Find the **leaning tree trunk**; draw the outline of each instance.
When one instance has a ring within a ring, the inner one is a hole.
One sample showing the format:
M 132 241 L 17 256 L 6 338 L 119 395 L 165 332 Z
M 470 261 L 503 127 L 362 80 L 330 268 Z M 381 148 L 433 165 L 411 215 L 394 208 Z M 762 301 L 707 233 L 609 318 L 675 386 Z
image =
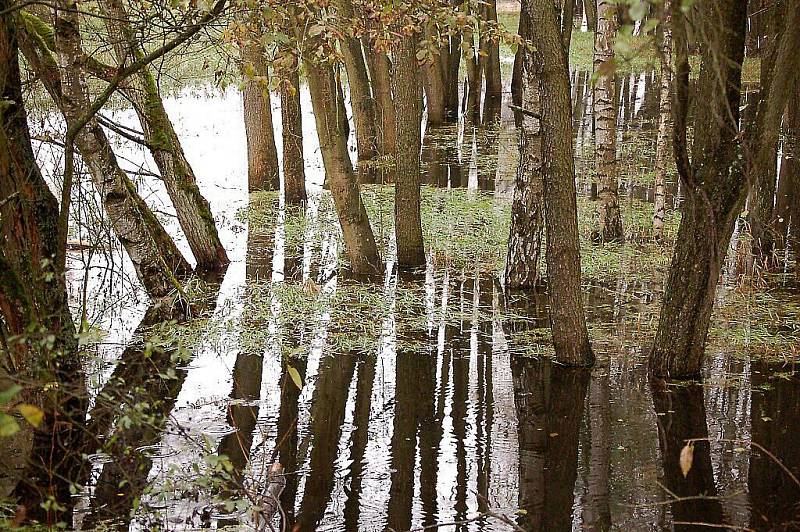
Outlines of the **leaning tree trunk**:
M 550 302 L 551 326 L 556 356 L 561 363 L 578 366 L 593 364 L 594 358 L 589 341 L 582 301 L 579 236 L 578 232 L 570 87 L 567 55 L 562 46 L 558 18 L 554 4 L 549 0 L 525 0 L 532 27 L 537 29 L 533 35 L 535 50 L 533 62 L 539 79 L 542 108 L 542 157 L 543 173 L 548 177 L 544 182 L 546 233 L 546 257 Z
M 26 466 L 12 496 L 21 507 L 24 518 L 52 526 L 59 522 L 71 522 L 74 499 L 70 490 L 72 480 L 80 477 L 80 471 L 85 465 L 83 457 L 70 451 L 81 448 L 86 410 L 85 378 L 81 365 L 74 325 L 69 311 L 64 272 L 56 258 L 59 253 L 59 206 L 39 170 L 32 150 L 19 72 L 17 33 L 21 16 L 8 10 L 13 4 L 7 0 L 0 0 L 0 102 L 0 197 L 0 351 L 0 358 L 4 371 L 21 380 L 26 387 L 13 401 L 21 400 L 38 406 L 45 415 L 34 434 Z M 44 390 L 39 386 L 45 383 L 57 383 Z M 45 505 L 49 498 L 56 504 Z
M 180 286 L 180 281 L 191 274 L 191 268 L 151 210 L 137 192 L 135 186 L 119 165 L 107 137 L 95 119 L 91 119 L 77 134 L 75 141 L 100 196 L 112 227 L 132 262 L 139 279 L 151 297 L 163 297 Z M 60 69 L 40 36 L 27 35 L 36 29 L 26 26 L 26 34 L 21 44 L 26 57 L 38 74 L 45 87 L 63 114 L 68 128 L 79 121 L 90 104 L 79 63 L 82 53 L 78 21 L 74 13 L 61 9 L 57 18 L 54 46 L 62 63 Z
M 561 27 L 562 43 L 565 50 L 569 55 L 575 15 L 575 4 L 576 0 L 562 0 L 560 17 L 561 19 Z
M 300 95 L 299 64 L 296 58 L 288 74 L 288 78 L 281 83 L 280 90 L 282 126 L 282 140 L 285 202 L 290 205 L 303 205 L 307 199 L 305 184 L 302 118 Z
M 480 54 L 479 65 L 482 65 L 482 71 L 486 80 L 486 85 L 483 111 L 484 119 L 484 125 L 496 122 L 500 119 L 500 106 L 502 102 L 502 83 L 500 67 L 500 49 L 499 42 L 487 35 L 486 31 L 482 31 L 480 41 Z M 497 25 L 497 13 L 496 0 L 488 0 L 482 5 L 481 13 L 484 24 Z
M 687 126 L 686 119 L 689 85 L 688 47 L 685 30 L 686 20 L 678 2 L 672 5 L 677 70 L 673 112 L 675 121 L 673 142 L 678 170 L 687 192 L 653 347 L 650 356 L 650 372 L 657 377 L 698 377 L 700 373 L 718 278 L 736 219 L 744 202 L 746 183 L 737 155 L 742 153 L 737 148 L 741 78 L 741 65 L 743 61 L 746 6 L 737 0 L 715 0 L 708 6 L 718 15 L 712 19 L 701 19 L 699 31 L 708 36 L 708 43 L 704 46 L 696 94 L 699 102 L 694 119 L 694 159 L 690 162 L 686 142 Z
M 624 242 L 624 235 L 619 207 L 616 150 L 616 126 L 617 112 L 615 84 L 614 45 L 617 30 L 616 5 L 609 0 L 598 0 L 598 18 L 594 49 L 594 69 L 597 79 L 594 90 L 594 109 L 596 148 L 595 158 L 597 179 L 599 186 L 599 225 L 596 239 L 602 242 Z
M 356 37 L 346 36 L 341 39 L 340 47 L 347 75 L 350 99 L 355 125 L 356 142 L 359 164 L 376 158 L 378 151 L 378 147 L 376 123 L 376 105 L 371 92 L 366 63 L 360 40 Z M 337 8 L 343 20 L 355 20 L 355 15 L 351 0 L 337 0 Z M 366 175 L 365 168 L 359 168 L 359 174 Z
M 659 99 L 659 120 L 656 149 L 655 170 L 655 188 L 653 226 L 654 236 L 657 241 L 663 240 L 665 212 L 666 207 L 665 186 L 667 171 L 667 162 L 671 124 L 672 55 L 672 37 L 671 0 L 664 0 L 661 25 L 662 39 L 660 50 L 661 75 Z
M 505 285 L 510 288 L 533 288 L 540 282 L 539 265 L 543 227 L 543 193 L 544 185 L 542 169 L 541 107 L 539 81 L 533 61 L 533 51 L 526 47 L 521 46 L 521 107 L 525 110 L 518 113 L 523 116 L 519 135 L 519 145 L 520 159 L 516 176 L 505 270 Z M 527 4 L 522 7 L 521 20 L 528 18 Z M 530 26 L 525 24 L 525 33 L 520 35 L 525 39 L 530 38 L 529 30 Z M 524 28 L 521 21 L 520 32 Z
M 176 212 L 178 221 L 186 237 L 190 248 L 197 261 L 198 270 L 204 272 L 218 272 L 225 268 L 229 262 L 226 252 L 219 238 L 213 215 L 208 203 L 199 190 L 194 172 L 184 153 L 182 146 L 164 106 L 155 78 L 148 65 L 132 76 L 126 86 L 125 94 L 130 100 L 138 115 L 145 141 L 156 164 Z M 105 16 L 104 21 L 113 43 L 118 62 L 128 64 L 144 56 L 144 50 L 136 40 L 121 0 L 103 0 L 98 5 Z
M 244 87 L 242 91 L 244 124 L 247 141 L 248 167 L 248 191 L 280 190 L 279 164 L 274 134 L 268 76 L 268 68 L 262 47 L 254 44 L 245 44 L 240 52 L 245 73 Z
M 399 267 L 417 267 L 425 264 L 425 256 L 422 232 L 420 208 L 420 165 L 422 109 L 421 105 L 422 95 L 419 89 L 418 68 L 416 53 L 416 36 L 407 36 L 401 40 L 394 52 L 394 67 L 393 78 L 394 100 L 397 112 L 397 148 L 395 186 L 395 231 L 397 250 L 397 262 Z
M 346 125 L 342 123 L 339 110 L 341 106 L 339 84 L 330 64 L 317 64 L 308 69 L 308 81 L 326 177 L 329 184 L 343 234 L 344 242 L 353 272 L 357 274 L 375 275 L 381 272 L 381 262 L 376 243 L 361 196 L 348 151 Z

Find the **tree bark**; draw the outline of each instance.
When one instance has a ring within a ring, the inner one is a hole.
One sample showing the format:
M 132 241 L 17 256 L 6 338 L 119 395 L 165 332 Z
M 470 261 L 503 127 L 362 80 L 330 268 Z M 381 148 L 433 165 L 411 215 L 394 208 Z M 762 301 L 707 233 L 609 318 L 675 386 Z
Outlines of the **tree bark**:
M 562 46 L 558 19 L 554 4 L 549 0 L 525 0 L 531 15 L 531 26 L 538 29 L 533 35 L 535 48 L 534 63 L 539 81 L 542 106 L 542 164 L 543 168 L 546 228 L 546 256 L 553 340 L 557 359 L 564 364 L 580 366 L 593 364 L 594 358 L 589 342 L 582 300 L 579 239 L 578 235 L 570 86 L 567 56 Z
M 420 208 L 420 165 L 422 109 L 421 104 L 422 97 L 418 76 L 419 69 L 416 56 L 416 36 L 405 36 L 395 49 L 393 78 L 394 100 L 398 114 L 397 125 L 397 148 L 395 186 L 395 236 L 397 248 L 397 262 L 399 267 L 404 268 L 418 267 L 425 264 L 425 253 L 422 232 Z
M 381 124 L 378 139 L 380 154 L 384 156 L 394 156 L 396 140 L 396 117 L 391 88 L 391 67 L 389 59 L 386 53 L 373 50 L 367 43 L 363 43 L 371 80 L 373 93 L 375 98 L 377 116 Z
M 293 67 L 288 74 L 288 79 L 283 81 L 280 88 L 282 127 L 282 137 L 284 184 L 284 190 L 285 200 L 288 205 L 303 205 L 307 199 L 305 184 L 302 117 L 300 94 L 299 66 L 296 58 Z
M 514 59 L 511 84 L 512 103 L 519 107 L 523 107 L 523 98 L 524 54 L 525 44 L 518 46 Z M 529 37 L 530 29 L 529 16 L 525 10 L 521 8 L 518 29 L 518 34 L 523 40 L 523 44 Z M 515 124 L 517 128 L 521 128 L 525 117 L 519 110 L 515 110 Z
M 689 85 L 688 45 L 685 35 L 685 16 L 676 1 L 672 6 L 677 71 L 673 109 L 675 124 L 673 143 L 679 175 L 686 186 L 687 194 L 665 291 L 659 322 L 650 357 L 650 372 L 656 376 L 697 377 L 700 373 L 718 278 L 736 218 L 743 204 L 747 186 L 742 169 L 736 161 L 740 98 L 741 66 L 743 58 L 746 6 L 735 0 L 716 0 L 709 5 L 719 16 L 706 20 L 700 19 L 709 41 L 703 51 L 697 96 L 700 103 L 695 114 L 693 159 L 690 163 L 686 143 L 686 109 Z
M 443 70 L 441 67 L 441 51 L 440 46 L 435 45 L 436 52 L 433 58 L 425 62 L 423 67 L 425 72 L 423 80 L 427 110 L 427 127 L 437 127 L 442 125 L 446 122 L 445 115 L 445 80 L 443 76 Z M 432 23 L 428 23 L 426 27 L 425 36 L 429 41 L 434 41 L 438 38 L 436 30 Z
M 486 80 L 486 86 L 484 98 L 483 117 L 483 124 L 496 123 L 500 118 L 500 107 L 502 100 L 502 83 L 500 67 L 500 49 L 499 42 L 482 32 L 480 38 L 480 56 L 478 61 L 479 71 L 482 71 Z M 481 14 L 484 23 L 497 24 L 497 13 L 496 0 L 487 0 L 481 7 Z
M 670 146 L 671 114 L 672 66 L 672 33 L 671 0 L 665 0 L 662 9 L 662 20 L 660 25 L 662 34 L 660 59 L 661 69 L 659 100 L 659 116 L 655 165 L 655 188 L 653 226 L 654 236 L 657 241 L 663 240 L 664 222 L 666 206 L 665 186 L 667 171 L 667 159 Z
M 465 121 L 475 126 L 479 126 L 481 122 L 480 106 L 481 102 L 482 81 L 481 64 L 478 58 L 474 40 L 474 32 L 471 25 L 466 25 L 463 31 L 462 50 L 462 56 L 465 63 L 467 75 L 465 87 L 465 104 L 464 109 Z M 463 7 L 465 14 L 469 15 L 470 2 L 464 2 Z
M 271 190 L 279 190 L 280 182 L 278 156 L 275 142 L 270 93 L 268 87 L 269 73 L 263 50 L 257 45 L 251 43 L 245 45 L 241 51 L 241 57 L 245 74 L 244 87 L 242 91 L 243 103 L 243 112 L 247 142 L 248 164 L 248 191 Z
M 350 99 L 355 125 L 356 140 L 359 163 L 372 160 L 378 154 L 376 120 L 376 106 L 371 91 L 366 63 L 360 40 L 356 37 L 346 36 L 341 39 L 340 47 L 347 75 Z M 350 0 L 337 0 L 337 8 L 343 20 L 355 20 L 355 15 L 353 6 Z M 359 168 L 359 176 L 365 173 L 365 168 Z
M 19 70 L 17 32 L 20 25 L 19 14 L 5 11 L 13 6 L 11 1 L 0 0 L 0 75 L 0 231 L 0 349 L 3 372 L 21 380 L 25 388 L 16 399 L 36 405 L 45 415 L 34 433 L 31 452 L 19 483 L 12 495 L 24 508 L 26 519 L 52 526 L 60 521 L 71 522 L 73 503 L 70 487 L 72 479 L 78 478 L 85 463 L 80 455 L 71 451 L 81 447 L 86 409 L 85 377 L 82 369 L 74 326 L 68 305 L 64 270 L 59 268 L 57 259 L 59 211 L 58 202 L 50 191 L 36 163 L 31 145 Z M 46 509 L 41 506 L 50 496 L 57 504 Z M 39 384 L 58 383 L 44 391 Z
M 583 0 L 584 4 L 587 22 L 588 30 L 592 32 L 596 31 L 597 25 L 597 0 Z
M 539 83 L 533 57 L 533 51 L 525 46 L 521 46 L 521 107 L 528 112 L 522 114 L 522 122 L 519 134 L 519 146 L 520 160 L 516 175 L 505 271 L 505 286 L 509 288 L 533 288 L 540 282 L 539 265 L 544 221 L 543 216 L 544 205 L 543 200 L 544 185 L 542 169 L 542 151 L 541 120 L 536 115 L 541 116 L 541 107 Z M 527 4 L 523 4 L 520 21 L 520 31 L 526 30 L 522 37 L 526 40 L 530 38 L 530 25 L 521 23 L 523 19 L 529 19 Z
M 365 208 L 362 202 L 358 185 L 347 148 L 346 124 L 342 124 L 339 108 L 341 104 L 340 86 L 331 66 L 327 64 L 317 64 L 308 69 L 308 80 L 322 156 L 326 174 L 343 234 L 344 242 L 353 272 L 357 274 L 374 275 L 381 273 L 382 265 L 374 237 Z
M 595 157 L 597 178 L 599 186 L 599 224 L 596 240 L 603 242 L 624 242 L 624 234 L 619 206 L 616 151 L 617 102 L 615 84 L 614 45 L 617 30 L 616 5 L 609 0 L 598 0 L 597 30 L 595 34 L 594 57 L 594 71 L 597 78 L 594 89 L 594 110 L 596 145 Z
M 800 83 L 789 101 L 785 115 L 785 139 L 783 144 L 780 177 L 778 185 L 774 221 L 774 229 L 777 239 L 777 248 L 782 249 L 791 244 L 795 251 L 800 243 L 800 232 L 798 228 L 800 224 Z
M 87 167 L 117 236 L 131 259 L 138 277 L 150 296 L 156 298 L 163 297 L 180 286 L 180 281 L 191 274 L 191 268 L 153 213 L 137 192 L 134 184 L 120 168 L 107 137 L 95 119 L 91 119 L 75 138 L 76 144 Z M 40 79 L 63 114 L 68 127 L 77 122 L 90 105 L 79 62 L 82 53 L 78 22 L 73 13 L 62 9 L 56 19 L 56 34 L 55 47 L 62 64 L 60 69 L 49 50 L 35 46 L 37 39 L 26 34 L 21 43 L 25 56 L 39 75 Z
M 158 168 L 177 215 L 178 220 L 197 263 L 197 269 L 202 272 L 218 272 L 224 269 L 230 261 L 219 238 L 213 216 L 208 203 L 199 190 L 194 172 L 184 153 L 182 146 L 163 104 L 155 78 L 149 67 L 144 67 L 134 74 L 126 85 L 125 93 L 133 105 L 138 115 L 145 141 Z M 98 4 L 105 17 L 104 21 L 113 43 L 116 57 L 120 64 L 128 64 L 144 56 L 143 48 L 136 40 L 121 0 L 104 0 Z
M 568 56 L 570 48 L 575 15 L 575 4 L 576 0 L 562 0 L 560 17 L 561 19 L 561 27 L 562 43 Z

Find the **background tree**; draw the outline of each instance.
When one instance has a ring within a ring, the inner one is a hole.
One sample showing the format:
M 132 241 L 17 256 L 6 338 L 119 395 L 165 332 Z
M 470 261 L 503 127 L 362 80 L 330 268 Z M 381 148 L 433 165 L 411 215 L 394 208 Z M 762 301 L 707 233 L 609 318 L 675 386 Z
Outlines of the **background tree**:
M 593 101 L 594 107 L 593 117 L 595 122 L 596 148 L 595 158 L 597 179 L 599 184 L 599 224 L 596 239 L 601 242 L 623 242 L 624 235 L 619 207 L 616 150 L 617 97 L 616 97 L 614 45 L 618 26 L 616 15 L 617 5 L 609 0 L 598 0 L 598 15 L 594 46 L 594 70 L 596 78 Z
M 654 235 L 657 240 L 663 240 L 664 220 L 666 213 L 666 199 L 665 188 L 671 123 L 672 64 L 673 60 L 672 47 L 672 0 L 664 0 L 662 8 L 662 20 L 659 26 L 661 31 L 660 54 L 661 77 L 660 82 L 658 130 L 656 147 L 655 172 L 655 187 L 653 225 Z

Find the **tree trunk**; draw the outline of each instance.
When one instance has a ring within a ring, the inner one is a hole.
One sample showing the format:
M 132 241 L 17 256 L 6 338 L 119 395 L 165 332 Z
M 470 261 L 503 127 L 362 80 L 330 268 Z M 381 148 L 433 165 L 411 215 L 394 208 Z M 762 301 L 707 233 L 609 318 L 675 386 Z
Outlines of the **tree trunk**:
M 74 325 L 69 311 L 64 271 L 57 266 L 59 206 L 38 169 L 32 149 L 20 79 L 17 36 L 20 15 L 8 11 L 13 5 L 7 0 L 0 0 L 0 71 L 0 166 L 0 317 L 0 352 L 4 370 L 27 386 L 13 402 L 20 400 L 38 406 L 45 415 L 34 433 L 31 452 L 19 483 L 12 495 L 24 509 L 23 516 L 52 527 L 60 521 L 71 523 L 73 500 L 70 490 L 72 480 L 80 477 L 80 470 L 85 466 L 83 456 L 70 451 L 81 447 L 86 409 L 85 377 L 81 365 Z M 43 391 L 38 384 L 57 382 Z M 49 496 L 56 504 L 42 508 Z
M 780 177 L 777 192 L 774 229 L 779 249 L 783 249 L 791 243 L 797 254 L 797 246 L 800 242 L 800 232 L 798 228 L 800 224 L 800 83 L 789 101 L 785 115 L 785 139 L 783 144 Z
M 340 89 L 338 81 L 330 65 L 320 64 L 308 68 L 308 80 L 322 156 L 326 174 L 343 234 L 344 242 L 353 272 L 357 274 L 373 275 L 381 273 L 382 266 L 374 237 L 365 208 L 361 199 L 358 183 L 355 177 L 347 147 L 346 125 L 342 123 L 340 110 L 341 103 Z
M 264 52 L 258 45 L 246 44 L 241 51 L 241 57 L 245 74 L 244 87 L 242 91 L 244 123 L 247 140 L 248 166 L 248 191 L 279 190 L 280 186 L 279 166 L 273 126 L 268 67 L 264 56 Z
M 372 96 L 366 63 L 360 40 L 355 37 L 346 36 L 341 39 L 340 48 L 343 56 L 345 68 L 347 73 L 350 99 L 355 125 L 356 140 L 359 163 L 374 159 L 378 153 L 376 121 L 376 108 L 375 101 Z M 355 20 L 355 15 L 353 6 L 350 0 L 337 0 L 337 8 L 343 20 Z M 365 173 L 365 168 L 359 168 L 359 175 Z
M 561 19 L 561 27 L 562 43 L 568 56 L 570 48 L 575 15 L 575 4 L 576 0 L 562 0 L 561 13 L 560 15 Z
M 280 94 L 281 102 L 284 187 L 285 202 L 289 205 L 303 205 L 307 199 L 305 184 L 302 117 L 300 94 L 299 65 L 296 58 L 293 67 L 288 74 L 288 79 L 281 83 Z
M 422 232 L 420 208 L 420 165 L 422 109 L 421 105 L 422 95 L 420 91 L 415 36 L 406 36 L 398 45 L 394 53 L 394 67 L 393 78 L 394 100 L 398 114 L 397 125 L 397 148 L 395 186 L 395 236 L 397 248 L 397 262 L 399 267 L 417 267 L 425 264 L 425 255 Z
M 163 104 L 156 81 L 148 65 L 133 75 L 126 87 L 125 93 L 133 105 L 139 117 L 145 141 L 158 168 L 177 215 L 178 220 L 197 263 L 197 269 L 202 272 L 218 272 L 224 269 L 229 262 L 226 252 L 219 239 L 213 216 L 208 203 L 199 190 L 194 172 L 185 155 L 179 139 Z M 105 17 L 105 24 L 114 45 L 115 54 L 120 64 L 128 64 L 142 57 L 144 52 L 140 44 L 136 42 L 121 0 L 104 0 L 98 4 Z
M 661 74 L 659 100 L 659 117 L 655 165 L 655 188 L 653 226 L 654 236 L 657 241 L 663 240 L 664 223 L 666 203 L 665 190 L 668 151 L 670 147 L 671 113 L 672 65 L 672 39 L 671 0 L 665 0 L 662 9 L 662 21 L 660 26 L 662 31 L 661 52 L 660 56 Z
M 533 61 L 533 52 L 529 48 L 521 46 L 521 105 L 528 113 L 522 114 L 522 122 L 519 134 L 519 147 L 520 159 L 516 176 L 505 270 L 505 285 L 509 288 L 533 288 L 540 282 L 539 265 L 544 220 L 543 215 L 543 193 L 544 185 L 542 169 L 542 143 L 540 118 L 534 115 L 541 116 L 541 107 L 539 81 Z M 530 25 L 520 22 L 520 32 L 525 28 L 524 39 L 530 38 Z M 523 4 L 520 20 L 529 19 L 527 4 Z
M 463 31 L 462 56 L 466 67 L 467 75 L 465 87 L 465 105 L 464 109 L 465 121 L 475 126 L 479 126 L 481 122 L 480 109 L 481 100 L 482 82 L 481 64 L 475 47 L 474 36 L 474 32 L 471 25 L 466 25 Z M 464 2 L 464 13 L 469 16 L 469 2 Z
M 579 238 L 578 234 L 571 104 L 567 55 L 562 47 L 557 14 L 553 3 L 548 0 L 525 0 L 531 15 L 531 25 L 538 30 L 533 34 L 535 47 L 534 64 L 539 79 L 542 108 L 542 163 L 543 167 L 546 229 L 546 257 L 551 313 L 551 325 L 556 356 L 559 361 L 568 365 L 592 365 L 594 358 L 588 338 L 582 299 Z
M 440 60 L 441 52 L 440 48 L 437 44 L 435 56 L 424 63 L 423 67 L 425 74 L 423 80 L 427 110 L 427 127 L 437 127 L 445 124 L 445 81 L 443 77 L 443 71 Z M 433 40 L 437 39 L 436 30 L 432 23 L 429 23 L 426 28 L 425 37 L 429 40 Z M 403 39 L 409 38 L 404 35 Z
M 624 234 L 619 207 L 616 150 L 617 101 L 615 86 L 614 45 L 617 30 L 616 5 L 609 0 L 599 0 L 597 30 L 595 35 L 594 58 L 594 71 L 597 78 L 594 89 L 594 107 L 596 146 L 595 158 L 597 179 L 599 186 L 599 225 L 596 240 L 603 242 L 624 242 Z
M 611 432 L 609 376 L 608 368 L 592 373 L 588 395 L 588 415 L 590 443 L 589 447 L 589 468 L 587 477 L 587 498 L 583 513 L 584 525 L 586 529 L 602 532 L 610 530 L 612 523 L 609 487 L 609 482 L 611 463 Z
M 518 46 L 515 56 L 513 65 L 511 85 L 512 103 L 519 107 L 523 107 L 523 72 L 524 54 L 525 44 Z M 521 8 L 518 30 L 518 34 L 524 41 L 528 39 L 530 31 L 529 16 L 525 10 Z M 525 117 L 519 110 L 515 110 L 515 124 L 517 128 L 521 128 Z
M 482 32 L 480 42 L 480 53 L 479 66 L 482 62 L 482 69 L 486 82 L 486 86 L 483 113 L 483 121 L 484 125 L 497 122 L 500 118 L 500 106 L 502 102 L 502 83 L 500 67 L 500 49 L 499 42 Z M 482 18 L 485 23 L 497 24 L 497 15 L 496 0 L 487 0 L 482 6 Z
M 148 206 L 138 194 L 135 186 L 120 168 L 107 137 L 96 121 L 92 118 L 76 137 L 75 141 L 100 196 L 114 231 L 131 259 L 139 279 L 150 296 L 156 298 L 163 297 L 180 286 L 179 281 L 191 275 L 191 268 Z M 34 47 L 38 40 L 26 34 L 21 44 L 26 57 L 38 74 L 45 87 L 63 114 L 68 127 L 78 121 L 90 104 L 79 63 L 82 54 L 78 22 L 73 13 L 62 9 L 56 19 L 56 35 L 55 48 L 63 64 L 60 70 L 49 50 Z
M 396 117 L 391 88 L 391 67 L 389 59 L 386 53 L 373 50 L 364 42 L 364 48 L 370 75 L 376 106 L 376 113 L 381 125 L 379 132 L 379 151 L 382 156 L 394 156 L 396 140 Z
M 701 22 L 709 40 L 703 54 L 697 93 L 698 103 L 694 125 L 694 159 L 690 163 L 686 147 L 686 109 L 689 86 L 688 48 L 685 36 L 685 17 L 677 2 L 672 5 L 677 72 L 673 114 L 675 118 L 674 140 L 676 161 L 681 179 L 686 186 L 687 194 L 667 282 L 658 326 L 650 359 L 650 372 L 656 376 L 699 377 L 718 278 L 736 218 L 742 206 L 746 190 L 746 183 L 740 166 L 736 163 L 740 97 L 741 67 L 743 56 L 746 6 L 735 0 L 716 0 L 710 7 L 720 16 Z
M 597 25 L 597 0 L 583 0 L 584 4 L 587 22 L 588 30 L 592 32 L 596 31 Z

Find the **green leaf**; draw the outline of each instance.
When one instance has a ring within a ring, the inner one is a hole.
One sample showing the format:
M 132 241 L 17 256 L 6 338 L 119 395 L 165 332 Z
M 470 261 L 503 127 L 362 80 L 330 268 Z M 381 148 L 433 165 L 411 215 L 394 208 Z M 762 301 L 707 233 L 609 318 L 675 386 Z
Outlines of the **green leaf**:
M 44 414 L 42 410 L 35 406 L 30 404 L 20 404 L 17 408 L 20 413 L 32 426 L 37 427 L 41 424 Z
M 22 388 L 21 386 L 14 384 L 4 391 L 0 392 L 0 404 L 5 404 L 9 402 Z
M 18 432 L 20 427 L 16 421 L 9 414 L 0 413 L 0 437 L 8 437 L 12 436 Z
M 292 380 L 297 387 L 302 390 L 303 386 L 302 379 L 297 369 L 291 366 L 287 366 L 287 371 Z

